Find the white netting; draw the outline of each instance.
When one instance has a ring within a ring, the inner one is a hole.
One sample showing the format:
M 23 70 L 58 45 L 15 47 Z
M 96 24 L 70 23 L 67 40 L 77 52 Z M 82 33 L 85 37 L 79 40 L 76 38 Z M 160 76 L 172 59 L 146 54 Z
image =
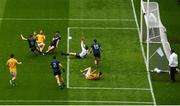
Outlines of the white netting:
M 153 70 L 156 68 L 167 71 L 169 67 L 168 66 L 168 60 L 170 53 L 171 50 L 170 45 L 168 41 L 166 33 L 166 29 L 161 22 L 161 20 L 159 12 L 159 6 L 157 2 L 152 2 L 146 3 L 148 2 L 143 2 L 141 3 L 143 15 L 142 28 L 142 40 L 144 44 L 144 51 L 148 50 L 147 49 L 146 47 L 150 47 L 148 48 L 149 53 L 149 57 L 146 56 L 148 60 L 149 66 L 149 70 Z M 147 43 L 149 43 L 149 46 L 147 46 Z M 149 9 L 149 11 L 146 10 Z M 150 38 L 147 38 L 148 37 Z

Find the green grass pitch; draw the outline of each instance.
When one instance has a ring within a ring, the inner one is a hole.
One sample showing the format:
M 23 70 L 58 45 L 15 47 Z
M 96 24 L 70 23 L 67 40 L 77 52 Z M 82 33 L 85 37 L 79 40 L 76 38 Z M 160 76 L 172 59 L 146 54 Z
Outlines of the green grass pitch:
M 0 0 L 0 78 L 0 104 L 43 104 L 80 105 L 112 105 L 133 104 L 138 105 L 142 104 L 146 105 L 154 103 L 145 65 L 141 51 L 139 40 L 138 32 L 132 6 L 132 0 L 42 0 Z M 85 36 L 85 42 L 89 47 L 92 43 L 93 39 L 97 39 L 104 50 L 100 63 L 97 69 L 103 73 L 103 79 L 96 81 L 92 81 L 86 80 L 79 70 L 90 66 L 94 69 L 96 67 L 93 62 L 94 58 L 92 55 L 88 55 L 86 59 L 77 59 L 74 57 L 61 56 L 61 52 L 71 51 L 76 52 L 80 51 L 80 37 Z M 44 56 L 40 55 L 36 56 L 29 51 L 27 42 L 20 39 L 20 34 L 24 34 L 27 35 L 32 32 L 41 30 L 42 29 L 47 37 L 45 50 L 46 50 L 55 31 L 59 30 L 62 36 L 62 39 L 58 48 L 54 52 Z M 65 67 L 66 71 L 63 75 L 67 87 L 62 90 L 57 87 L 50 65 L 53 55 L 57 55 L 58 58 Z M 11 53 L 15 53 L 17 59 L 23 62 L 23 64 L 17 66 L 18 75 L 17 78 L 17 86 L 13 87 L 9 85 L 10 76 L 6 64 L 7 59 Z M 67 39 L 69 35 L 73 39 Z M 156 77 L 154 74 L 152 78 Z M 162 102 L 159 104 L 163 104 L 163 100 Z

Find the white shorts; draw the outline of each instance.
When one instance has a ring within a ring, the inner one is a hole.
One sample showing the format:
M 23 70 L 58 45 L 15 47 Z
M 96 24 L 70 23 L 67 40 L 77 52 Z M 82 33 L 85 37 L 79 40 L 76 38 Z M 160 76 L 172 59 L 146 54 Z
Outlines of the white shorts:
M 39 48 L 40 47 L 46 45 L 42 42 L 37 42 Z
M 17 72 L 11 72 L 9 73 L 13 76 L 16 76 L 17 74 Z
M 85 78 L 88 79 L 89 74 L 90 76 L 91 71 L 91 67 L 89 67 L 85 75 Z

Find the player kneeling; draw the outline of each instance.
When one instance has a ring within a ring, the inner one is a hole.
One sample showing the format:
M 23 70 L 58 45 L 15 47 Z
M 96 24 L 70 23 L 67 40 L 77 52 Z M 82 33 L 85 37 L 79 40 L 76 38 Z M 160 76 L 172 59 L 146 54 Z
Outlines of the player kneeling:
M 64 73 L 64 68 L 60 62 L 56 59 L 56 56 L 53 56 L 53 61 L 52 59 L 51 65 L 53 72 L 54 75 L 58 85 L 62 90 L 64 86 L 65 86 L 61 71 L 61 69 Z
M 48 50 L 45 52 L 46 54 L 49 53 L 51 51 L 53 51 L 56 47 L 57 49 L 60 39 L 61 41 L 61 36 L 59 31 L 58 30 L 54 36 L 53 35 L 52 41 L 49 47 L 48 46 Z
M 80 72 L 82 72 L 86 79 L 91 80 L 98 80 L 102 78 L 102 73 L 101 72 L 95 73 L 97 71 L 95 70 L 92 71 L 91 67 L 89 67 L 83 70 L 80 70 Z
M 81 44 L 81 52 L 77 53 L 73 52 L 67 53 L 62 53 L 62 55 L 66 55 L 77 56 L 75 57 L 82 59 L 80 58 L 84 58 L 88 55 L 89 51 L 88 45 L 87 47 L 84 43 L 84 39 L 85 38 L 81 37 L 81 42 L 80 40 Z

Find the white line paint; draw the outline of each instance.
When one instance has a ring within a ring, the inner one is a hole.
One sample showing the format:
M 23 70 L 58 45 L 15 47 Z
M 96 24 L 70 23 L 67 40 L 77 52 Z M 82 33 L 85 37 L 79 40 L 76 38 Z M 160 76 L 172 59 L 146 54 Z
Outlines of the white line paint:
M 125 21 L 130 22 L 132 22 L 130 21 L 134 22 L 134 19 L 112 19 L 114 18 L 105 19 L 101 18 L 100 20 L 100 18 L 94 19 L 87 19 L 79 18 L 81 19 L 71 18 L 66 18 L 68 19 L 64 18 L 0 18 L 0 20 L 4 20 L 15 21 L 50 21 L 48 20 L 55 21 L 120 21 L 124 22 L 122 21 L 127 22 Z
M 150 75 L 150 72 L 147 72 L 147 76 L 149 84 L 151 91 L 150 89 L 151 92 L 153 103 L 155 106 L 157 105 L 156 102 L 156 101 L 153 89 Z M 138 22 L 136 14 L 135 6 L 134 5 L 134 1 L 132 0 L 131 1 L 132 6 L 135 19 L 136 24 L 138 31 L 139 37 L 140 35 L 140 31 Z M 145 55 L 143 51 L 143 47 L 142 42 L 140 42 L 141 44 L 141 48 L 143 55 L 145 61 L 145 56 Z M 147 62 L 145 62 L 145 63 L 146 63 Z
M 71 29 L 95 29 L 99 30 L 103 29 L 101 30 L 107 29 L 120 30 L 137 30 L 137 27 L 133 28 L 135 27 L 126 27 L 128 28 L 124 27 L 118 27 L 120 28 L 116 27 L 68 27 Z
M 152 89 L 146 88 L 113 88 L 99 87 L 69 87 L 69 89 L 90 89 L 103 90 L 131 90 L 144 91 L 149 91 Z
M 68 68 L 70 68 L 69 64 L 70 66 L 69 62 L 70 62 L 69 56 L 67 56 L 67 88 L 69 88 L 69 82 L 70 72 L 69 74 L 70 69 Z M 67 53 L 69 53 L 69 47 L 70 49 L 69 44 L 69 40 L 70 32 L 70 28 L 67 28 Z
M 152 102 L 138 101 L 140 102 L 136 101 L 107 101 L 109 100 L 105 101 L 89 101 L 75 100 L 70 100 L 64 101 L 66 100 L 62 101 L 64 100 L 0 100 L 0 103 L 100 103 L 115 104 L 152 104 Z

